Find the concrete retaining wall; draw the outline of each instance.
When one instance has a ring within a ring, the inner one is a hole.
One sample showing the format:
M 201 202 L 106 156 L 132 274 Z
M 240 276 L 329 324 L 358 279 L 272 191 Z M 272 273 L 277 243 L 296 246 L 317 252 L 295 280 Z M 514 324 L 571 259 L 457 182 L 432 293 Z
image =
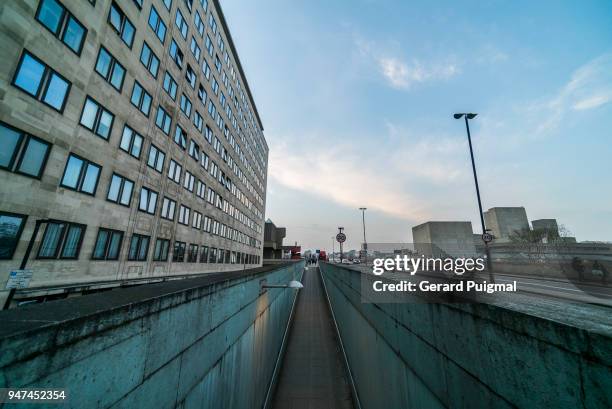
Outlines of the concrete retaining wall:
M 567 325 L 560 316 L 572 314 L 572 306 L 557 311 L 549 300 L 548 310 L 536 306 L 522 306 L 523 312 L 499 306 L 480 304 L 382 304 L 362 303 L 360 292 L 361 276 L 360 272 L 321 262 L 321 268 L 363 409 L 386 408 L 434 409 L 444 408 L 612 408 L 612 326 L 591 324 L 591 328 Z M 594 315 L 607 313 L 596 309 Z
M 265 278 L 269 284 L 285 283 L 302 275 L 303 261 L 280 266 L 267 267 L 222 275 L 143 286 L 0 312 L 0 387 L 26 387 L 67 388 L 70 396 L 68 404 L 61 407 L 84 408 L 256 408 L 262 407 L 296 292 L 285 289 L 271 289 L 260 296 L 260 280 Z

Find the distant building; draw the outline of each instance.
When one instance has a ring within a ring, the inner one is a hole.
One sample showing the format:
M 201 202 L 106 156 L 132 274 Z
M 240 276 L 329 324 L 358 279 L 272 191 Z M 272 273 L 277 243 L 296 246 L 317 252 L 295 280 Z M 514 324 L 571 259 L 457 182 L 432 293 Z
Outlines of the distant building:
M 532 226 L 534 230 L 546 230 L 554 234 L 558 235 L 559 233 L 559 228 L 556 219 L 540 219 L 536 220 L 532 220 Z
M 412 228 L 413 239 L 417 252 L 423 254 L 433 256 L 470 257 L 476 255 L 472 226 L 470 221 L 429 221 Z
M 265 222 L 264 235 L 264 240 L 263 259 L 283 259 L 283 240 L 286 235 L 286 228 L 282 227 L 278 227 L 269 219 Z
M 494 207 L 485 212 L 484 211 L 485 225 L 495 237 L 495 242 L 505 242 L 509 241 L 509 237 L 515 232 L 530 229 L 525 208 L 523 207 Z

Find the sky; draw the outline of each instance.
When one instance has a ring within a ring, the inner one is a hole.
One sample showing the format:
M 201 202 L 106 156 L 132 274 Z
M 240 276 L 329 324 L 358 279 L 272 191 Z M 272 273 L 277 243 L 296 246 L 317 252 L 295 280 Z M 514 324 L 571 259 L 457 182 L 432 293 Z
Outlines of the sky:
M 529 220 L 554 217 L 580 240 L 612 240 L 612 1 L 426 1 L 352 0 L 348 1 L 222 0 L 222 6 L 259 112 L 270 151 L 267 190 L 266 217 L 287 228 L 286 245 L 296 242 L 306 248 L 330 249 L 338 226 L 346 227 L 347 248 L 358 248 L 363 239 L 360 207 L 366 207 L 366 235 L 369 243 L 412 242 L 411 227 L 432 220 L 471 221 L 475 234 L 481 231 L 464 121 L 453 120 L 454 112 L 475 112 L 479 115 L 469 123 L 484 210 L 497 206 L 525 206 Z

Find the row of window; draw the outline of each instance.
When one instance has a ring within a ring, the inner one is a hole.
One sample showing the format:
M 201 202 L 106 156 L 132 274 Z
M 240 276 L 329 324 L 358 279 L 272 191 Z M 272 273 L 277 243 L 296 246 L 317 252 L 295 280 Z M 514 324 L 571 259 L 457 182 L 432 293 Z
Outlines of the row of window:
M 71 260 L 78 259 L 87 226 L 83 224 L 54 220 L 46 222 L 44 232 L 36 255 L 36 259 L 66 259 Z M 172 261 L 179 262 L 258 264 L 260 258 L 256 255 L 191 243 L 187 248 L 186 242 L 175 241 L 172 254 Z M 27 219 L 26 215 L 4 212 L 0 212 L 0 259 L 12 259 Z M 105 228 L 99 228 L 91 256 L 92 260 L 119 260 L 124 236 L 124 232 Z M 139 234 L 133 234 L 130 239 L 126 258 L 130 261 L 147 261 L 150 244 L 150 236 Z M 169 261 L 170 240 L 162 238 L 157 238 L 153 250 L 152 261 Z

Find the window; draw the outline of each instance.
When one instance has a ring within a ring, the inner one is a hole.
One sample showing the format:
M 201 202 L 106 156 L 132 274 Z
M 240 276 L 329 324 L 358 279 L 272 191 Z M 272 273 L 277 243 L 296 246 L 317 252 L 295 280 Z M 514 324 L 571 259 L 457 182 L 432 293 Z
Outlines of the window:
M 171 9 L 172 1 L 173 0 L 162 0 L 163 3 L 168 10 L 170 10 Z
M 90 97 L 87 95 L 81 116 L 80 123 L 82 125 L 104 139 L 108 140 L 114 120 L 114 115 L 107 110 Z
M 205 135 L 204 135 L 208 142 L 212 144 L 213 133 L 211 129 L 207 124 L 206 126 L 206 130 Z M 209 110 L 210 112 L 210 109 Z
M 210 250 L 210 255 L 209 262 L 212 263 L 216 263 L 217 255 L 217 249 L 213 247 L 211 247 Z
M 164 161 L 165 157 L 165 153 L 157 148 L 155 145 L 151 144 L 150 146 L 148 159 L 147 161 L 147 165 L 152 168 L 161 173 L 163 169 Z
M 153 258 L 154 261 L 168 261 L 169 240 L 165 239 L 159 239 L 159 237 L 156 241 L 155 246 Z
M 131 97 L 130 102 L 136 107 L 147 117 L 149 116 L 150 109 L 152 97 L 137 81 L 135 81 Z
M 101 45 L 95 67 L 95 71 L 99 74 L 118 91 L 121 92 L 125 74 L 125 68 Z
M 208 0 L 200 0 L 200 5 L 201 3 L 202 8 L 206 13 L 208 5 Z
M 206 106 L 206 102 L 207 94 L 202 84 L 201 83 L 198 89 L 198 98 L 202 103 L 205 107 Z
M 100 228 L 97 237 L 92 255 L 92 260 L 118 260 L 123 236 L 123 232 L 119 231 L 102 228 Z
M 201 154 L 201 159 L 200 161 L 201 167 L 205 169 L 206 170 L 208 170 L 209 166 L 209 158 L 207 154 L 202 151 Z
M 81 245 L 86 226 L 79 224 L 57 221 L 47 223 L 47 225 L 38 252 L 37 258 L 42 259 L 77 259 Z
M 190 213 L 190 208 L 183 205 L 181 205 L 179 209 L 179 214 L 178 223 L 186 225 L 189 225 Z
M 219 85 L 215 77 L 213 76 L 212 86 L 213 92 L 216 94 L 214 95 L 218 95 L 219 87 Z
M 192 192 L 194 191 L 195 177 L 190 172 L 186 170 L 184 176 L 183 187 L 189 191 Z
M 195 140 L 191 139 L 190 141 L 189 154 L 194 160 L 199 161 L 200 150 L 198 144 L 193 141 Z
M 193 4 L 193 0 L 184 0 L 185 4 L 187 7 L 190 13 L 192 12 Z
M 0 123 L 0 150 L 0 169 L 4 169 L 13 172 L 36 178 L 40 178 L 44 169 L 52 145 L 47 142 L 1 122 Z
M 204 32 L 205 28 L 205 25 L 198 11 L 197 10 L 194 16 L 194 20 L 196 29 L 200 36 L 203 37 Z
M 212 12 L 209 15 L 209 25 L 213 33 L 216 34 L 217 32 L 217 24 L 213 15 Z
M 225 250 L 220 248 L 218 249 L 217 258 L 217 263 L 221 264 L 222 263 L 224 262 L 225 254 Z
M 210 68 L 206 60 L 203 60 L 202 67 L 202 71 L 207 80 L 210 80 Z
M 95 195 L 96 190 L 101 170 L 101 166 L 87 160 L 71 153 L 68 158 L 61 182 L 60 186 L 77 191 L 92 195 Z
M 189 64 L 187 64 L 187 68 L 186 70 L 185 77 L 187 80 L 192 89 L 195 89 L 196 81 L 197 81 L 197 77 L 195 73 Z
M 196 195 L 201 198 L 204 199 L 205 199 L 205 197 L 206 185 L 200 180 L 197 181 Z
M 184 56 L 174 39 L 172 39 L 171 45 L 169 50 L 169 54 L 180 69 L 182 69 Z
M 177 84 L 169 73 L 167 70 L 164 75 L 163 88 L 167 93 L 173 100 L 176 100 L 177 86 Z
M 153 30 L 160 41 L 163 44 L 165 40 L 166 30 L 166 26 L 161 18 L 158 13 L 154 6 L 151 6 L 150 14 L 149 16 L 148 23 L 152 30 Z
M 203 263 L 208 263 L 209 254 L 209 250 L 208 246 L 202 246 L 200 256 L 200 262 Z
M 115 30 L 125 44 L 130 48 L 132 47 L 135 31 L 135 29 L 133 25 L 126 16 L 123 11 L 119 8 L 117 4 L 113 2 L 111 6 L 108 18 L 108 21 Z
M 187 262 L 189 262 L 193 263 L 198 261 L 198 249 L 199 249 L 198 245 L 194 244 L 190 244 L 188 253 Z
M 186 22 L 182 14 L 178 8 L 177 8 L 175 20 L 175 25 L 178 27 L 182 37 L 185 41 L 187 39 L 188 29 L 187 23 Z
M 158 193 L 143 186 L 141 189 L 139 204 L 139 210 L 151 214 L 155 214 L 157 198 L 158 198 Z
M 113 174 L 111 180 L 107 196 L 107 200 L 116 203 L 126 206 L 130 205 L 131 198 L 134 185 L 134 182 L 128 179 L 117 174 Z
M 202 218 L 202 214 L 196 211 L 194 211 L 194 214 L 192 222 L 192 227 L 193 227 L 199 230 L 201 227 Z
M 221 62 L 217 54 L 215 54 L 215 56 L 214 63 L 216 68 L 219 73 L 221 72 Z
M 173 261 L 176 262 L 183 262 L 184 260 L 186 244 L 185 242 L 175 241 L 174 246 L 173 257 Z
M 171 124 L 171 118 L 169 114 L 160 106 L 158 106 L 158 109 L 155 122 L 157 127 L 163 131 L 166 135 L 169 135 Z
M 143 0 L 133 0 L 133 1 L 139 10 L 142 9 L 143 4 Z
M 175 201 L 167 197 L 164 197 L 162 204 L 161 215 L 162 218 L 170 220 L 174 220 L 175 211 L 176 203 Z
M 157 78 L 157 75 L 160 62 L 158 58 L 153 52 L 146 42 L 143 42 L 140 58 L 141 63 L 144 65 L 154 78 Z
M 139 160 L 143 142 L 143 137 L 137 133 L 132 129 L 125 124 L 120 144 L 120 148 Z
M 205 215 L 204 220 L 203 230 L 210 233 L 211 229 L 211 219 Z
M 180 184 L 180 178 L 182 170 L 182 167 L 178 163 L 171 159 L 168 171 L 168 178 L 174 181 L 175 183 Z
M 5 212 L 0 212 L 0 259 L 11 259 L 13 256 L 28 216 Z
M 187 135 L 183 128 L 181 127 L 177 124 L 175 130 L 174 138 L 174 142 L 182 148 L 183 150 L 186 149 L 186 145 Z
M 216 108 L 214 104 L 211 99 L 209 99 L 208 112 L 212 119 L 213 117 L 213 121 L 216 115 Z
M 146 261 L 147 257 L 150 238 L 151 237 L 143 235 L 137 234 L 133 234 L 130 241 L 130 245 L 128 255 L 128 261 Z
M 214 45 L 212 41 L 208 35 L 206 35 L 205 46 L 205 47 L 207 50 L 210 57 L 212 57 L 214 53 Z
M 12 84 L 28 94 L 59 112 L 63 111 L 70 89 L 71 83 L 32 54 L 25 49 L 21 56 Z
M 192 104 L 188 97 L 185 96 L 185 94 L 182 94 L 180 100 L 180 108 L 183 113 L 189 118 L 191 113 Z
M 192 54 L 198 63 L 200 58 L 201 52 L 199 45 L 197 43 L 195 36 L 192 36 L 191 40 L 190 49 L 192 53 Z
M 76 54 L 80 55 L 87 31 L 84 27 L 62 4 L 55 0 L 41 0 L 36 15 L 36 19 L 50 31 L 57 38 L 61 41 L 72 51 Z

